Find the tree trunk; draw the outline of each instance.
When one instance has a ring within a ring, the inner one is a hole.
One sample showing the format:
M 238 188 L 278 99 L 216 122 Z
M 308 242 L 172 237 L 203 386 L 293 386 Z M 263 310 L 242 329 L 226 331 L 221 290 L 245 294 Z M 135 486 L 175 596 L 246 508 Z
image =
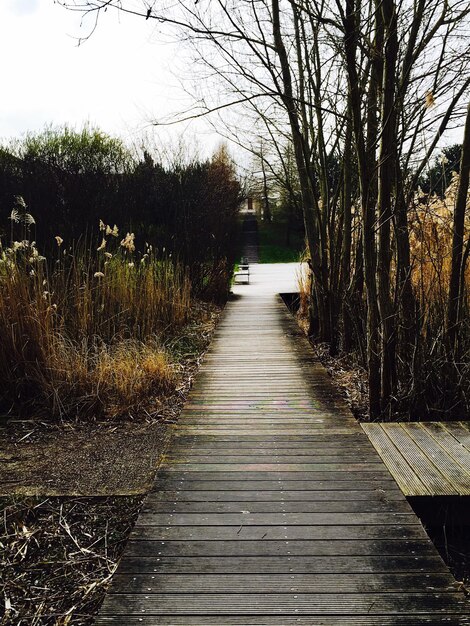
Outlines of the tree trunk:
M 263 194 L 264 198 L 263 209 L 263 220 L 268 221 L 266 222 L 271 222 L 272 218 L 269 198 L 268 193 L 268 184 L 265 166 L 264 161 L 264 156 L 262 152 L 261 157 L 261 164 L 263 179 Z
M 282 90 L 281 97 L 287 112 L 291 130 L 295 157 L 298 171 L 303 207 L 305 229 L 311 257 L 311 266 L 313 277 L 313 291 L 312 296 L 317 302 L 311 308 L 311 331 L 318 326 L 319 339 L 330 342 L 331 335 L 328 290 L 328 284 L 324 283 L 323 265 L 322 261 L 319 222 L 320 218 L 320 210 L 314 188 L 314 177 L 311 167 L 310 151 L 306 143 L 306 139 L 302 132 L 293 92 L 291 71 L 288 57 L 281 32 L 279 0 L 272 0 L 272 21 L 274 45 L 280 62 L 282 78 Z
M 469 185 L 470 167 L 470 102 L 467 111 L 464 138 L 462 149 L 459 184 L 456 202 L 454 211 L 452 253 L 447 316 L 447 333 L 449 348 L 458 357 L 458 337 L 459 315 L 464 291 L 461 287 L 461 278 L 466 205 Z
M 385 40 L 382 87 L 383 93 L 381 117 L 381 137 L 378 164 L 378 205 L 379 236 L 377 274 L 378 300 L 381 324 L 381 407 L 382 413 L 390 412 L 390 403 L 396 387 L 396 375 L 394 317 L 390 295 L 390 279 L 391 247 L 390 240 L 392 213 L 392 196 L 395 176 L 396 130 L 395 85 L 396 66 L 398 49 L 397 30 L 397 21 L 394 0 L 382 0 L 377 5 L 378 18 L 383 18 Z
M 368 98 L 368 134 L 367 149 L 363 134 L 363 122 L 361 114 L 361 99 L 356 64 L 356 53 L 358 34 L 358 26 L 356 22 L 356 9 L 354 0 L 346 0 L 346 6 L 344 23 L 346 64 L 351 100 L 351 112 L 358 163 L 358 168 L 361 198 L 361 207 L 363 222 L 363 249 L 364 271 L 367 299 L 367 359 L 369 398 L 369 412 L 371 420 L 380 416 L 381 396 L 379 341 L 379 318 L 377 302 L 376 269 L 375 213 L 374 159 L 371 166 L 371 154 L 376 142 L 376 128 L 377 86 L 377 73 L 373 63 L 370 80 Z
M 351 261 L 352 227 L 352 196 L 351 183 L 352 173 L 351 152 L 352 130 L 351 119 L 349 118 L 346 126 L 345 143 L 343 159 L 343 180 L 342 199 L 343 221 L 343 235 L 341 255 L 340 294 L 342 294 L 341 299 L 341 311 L 343 331 L 343 337 L 342 346 L 345 351 L 350 351 L 352 343 L 351 340 L 352 329 L 348 288 L 350 283 Z

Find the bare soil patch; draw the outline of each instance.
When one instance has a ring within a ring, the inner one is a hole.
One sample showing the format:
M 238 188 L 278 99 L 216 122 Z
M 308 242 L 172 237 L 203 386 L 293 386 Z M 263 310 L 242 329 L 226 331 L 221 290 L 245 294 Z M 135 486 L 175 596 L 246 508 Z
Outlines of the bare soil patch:
M 3 441 L 0 445 L 0 496 L 74 496 L 139 495 L 148 491 L 153 481 L 160 457 L 167 443 L 169 434 L 167 425 L 162 423 L 121 423 L 114 426 L 102 425 L 76 426 L 72 429 L 66 427 L 44 433 L 40 440 L 28 444 L 23 442 L 16 444 Z

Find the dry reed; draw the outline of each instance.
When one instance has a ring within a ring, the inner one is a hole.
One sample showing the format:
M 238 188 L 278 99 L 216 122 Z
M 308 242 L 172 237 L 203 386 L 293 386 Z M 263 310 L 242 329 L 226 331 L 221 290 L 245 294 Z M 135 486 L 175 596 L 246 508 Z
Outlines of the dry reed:
M 41 412 L 55 416 L 116 415 L 136 407 L 148 394 L 172 391 L 176 382 L 175 368 L 162 346 L 165 338 L 188 321 L 191 308 L 190 284 L 187 271 L 171 258 L 158 257 L 148 245 L 143 255 L 136 252 L 133 234 L 129 233 L 120 241 L 117 228 L 100 223 L 102 238 L 98 247 L 84 241 L 68 247 L 58 234 L 55 258 L 47 259 L 40 255 L 31 237 L 31 225 L 18 213 L 12 214 L 12 243 L 0 249 L 0 331 L 2 338 L 0 350 L 0 406 L 4 412 Z M 21 231 L 21 239 L 14 239 L 15 231 Z

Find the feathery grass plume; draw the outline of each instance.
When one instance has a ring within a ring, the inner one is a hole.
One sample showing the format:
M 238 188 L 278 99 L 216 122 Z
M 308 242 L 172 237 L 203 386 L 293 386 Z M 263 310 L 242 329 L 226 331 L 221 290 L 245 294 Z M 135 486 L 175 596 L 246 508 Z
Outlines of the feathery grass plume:
M 426 317 L 431 314 L 432 309 L 436 306 L 445 308 L 451 267 L 453 224 L 453 214 L 458 185 L 458 174 L 453 172 L 451 181 L 442 200 L 435 194 L 416 194 L 410 222 L 410 242 L 413 261 L 413 268 L 412 279 L 421 304 L 421 310 L 425 311 Z M 470 216 L 467 216 L 465 228 L 467 239 L 470 234 Z M 466 275 L 466 281 L 470 281 L 470 266 Z
M 35 220 L 31 213 L 27 212 L 27 206 L 22 196 L 18 195 L 14 197 L 14 205 L 9 217 L 11 223 L 10 238 L 11 242 L 15 239 L 14 234 L 16 224 L 20 231 L 20 239 L 24 241 L 29 241 L 30 238 L 31 226 L 35 225 Z
M 430 90 L 426 92 L 425 97 L 425 108 L 427 109 L 431 108 L 435 106 L 435 101 L 433 93 Z
M 109 236 L 118 237 L 119 233 L 118 227 L 115 224 L 113 228 L 112 228 L 108 225 L 107 224 L 105 231 L 106 235 Z
M 296 272 L 296 280 L 298 288 L 300 301 L 299 304 L 299 317 L 303 317 L 307 315 L 311 288 L 311 273 L 308 264 L 308 251 L 306 250 L 301 256 L 299 269 Z
M 135 237 L 134 233 L 127 233 L 124 239 L 123 238 L 120 244 L 123 248 L 124 248 L 129 252 L 131 253 L 135 251 Z
M 411 276 L 419 314 L 418 325 L 420 336 L 419 350 L 415 356 L 418 364 L 416 378 L 413 391 L 415 404 L 418 408 L 420 414 L 434 415 L 442 420 L 442 412 L 456 411 L 456 416 L 470 406 L 470 365 L 468 357 L 470 353 L 470 267 L 468 263 L 462 275 L 466 297 L 463 305 L 461 331 L 462 351 L 463 357 L 460 362 L 450 362 L 444 339 L 446 330 L 446 315 L 448 303 L 448 293 L 451 269 L 454 205 L 458 187 L 458 175 L 454 173 L 443 199 L 435 194 L 416 194 L 410 214 L 410 242 L 412 262 L 412 272 Z M 447 384 L 445 377 L 450 370 L 456 370 L 460 379 L 459 388 L 455 389 L 452 383 Z M 466 241 L 470 235 L 470 215 L 466 216 L 464 237 Z

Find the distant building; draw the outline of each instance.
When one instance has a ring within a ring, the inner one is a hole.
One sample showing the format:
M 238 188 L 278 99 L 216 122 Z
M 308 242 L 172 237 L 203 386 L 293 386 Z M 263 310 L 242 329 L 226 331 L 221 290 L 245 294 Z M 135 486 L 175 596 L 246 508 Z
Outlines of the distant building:
M 258 211 L 257 210 L 257 206 L 260 203 L 256 201 L 258 200 L 252 196 L 249 196 L 246 200 L 241 206 L 240 213 L 245 214 L 253 214 Z

